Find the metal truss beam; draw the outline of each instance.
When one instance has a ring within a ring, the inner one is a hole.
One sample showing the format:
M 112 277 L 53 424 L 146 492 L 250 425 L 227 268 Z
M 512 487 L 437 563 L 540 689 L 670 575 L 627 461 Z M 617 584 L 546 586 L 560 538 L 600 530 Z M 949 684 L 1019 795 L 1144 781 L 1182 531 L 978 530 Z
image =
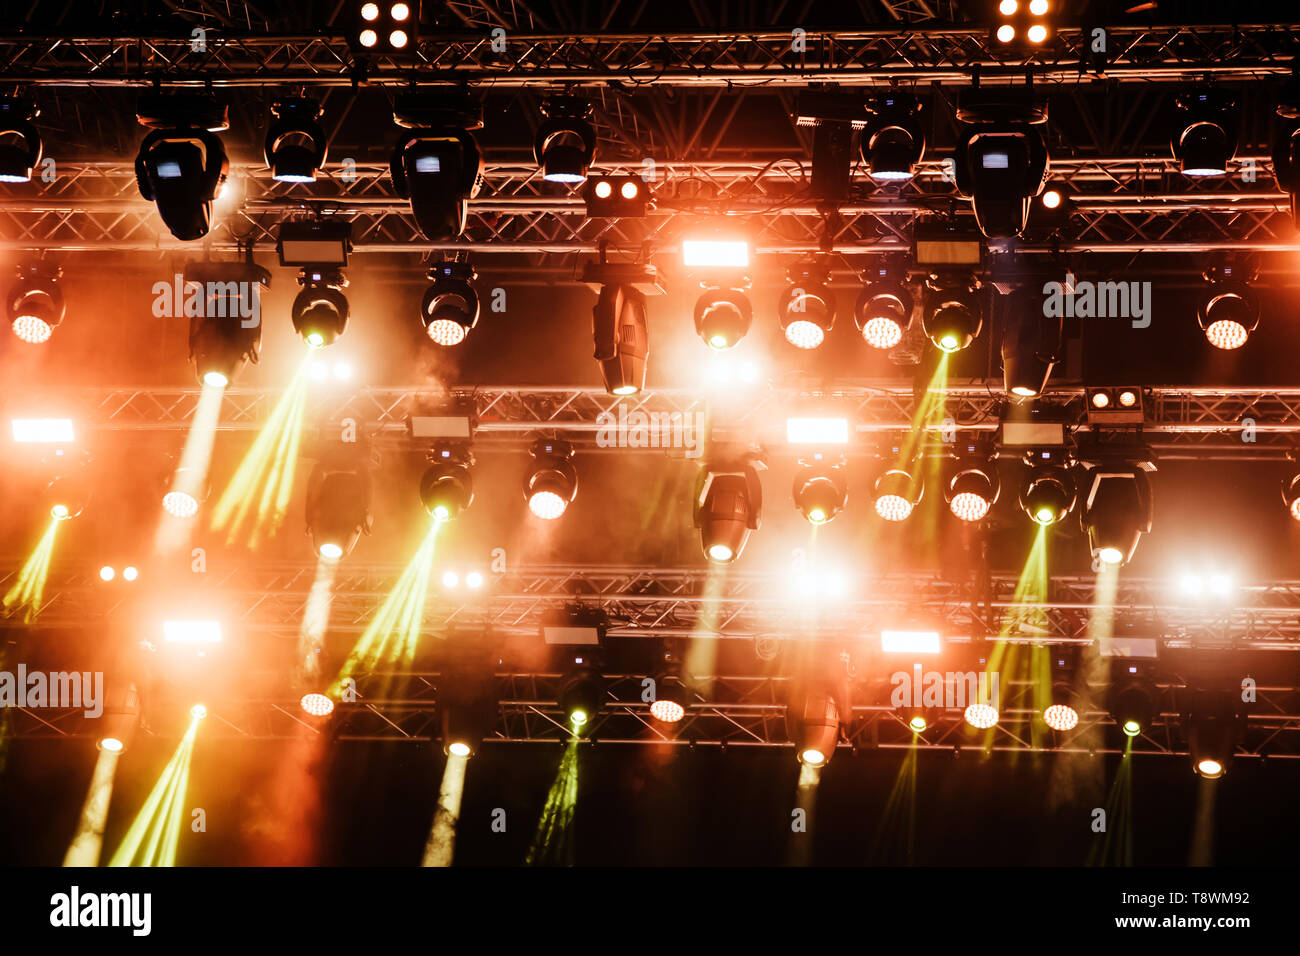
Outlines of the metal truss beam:
M 671 726 L 655 721 L 640 698 L 644 674 L 607 675 L 605 708 L 593 720 L 586 743 L 667 747 L 794 748 L 788 737 L 785 706 L 789 683 L 785 678 L 726 676 L 710 680 L 708 695 L 698 694 L 683 721 Z M 1123 754 L 1127 748 L 1108 713 L 1082 704 L 1079 722 L 1070 732 L 1052 733 L 1040 722 L 1029 682 L 1012 682 L 1006 692 L 996 729 L 978 733 L 965 724 L 960 708 L 940 710 L 927 731 L 915 737 L 899 711 L 884 703 L 853 706 L 839 756 L 913 748 L 957 755 L 1047 751 L 1072 755 Z M 341 704 L 328 722 L 304 716 L 295 700 L 255 698 L 210 702 L 204 737 L 271 740 L 316 736 L 334 742 L 379 741 L 426 742 L 440 739 L 436 673 L 404 675 L 404 696 L 365 696 L 365 691 L 391 675 L 373 675 L 360 684 L 357 703 Z M 496 677 L 500 709 L 486 746 L 529 743 L 565 746 L 572 735 L 556 702 L 562 675 L 504 673 Z M 1300 759 L 1300 692 L 1291 687 L 1261 687 L 1235 759 Z M 1132 755 L 1188 758 L 1180 707 L 1181 685 L 1160 685 L 1151 726 L 1131 743 Z M 53 741 L 93 737 L 100 731 L 95 720 L 86 720 L 80 711 L 14 709 L 7 737 Z M 149 705 L 154 713 L 186 713 L 192 701 L 162 697 Z M 144 733 L 168 737 L 145 722 Z M 859 690 L 874 698 L 880 689 L 862 686 Z M 1089 688 L 1099 698 L 1105 689 Z
M 801 384 L 790 380 L 721 389 L 650 389 L 632 398 L 611 396 L 600 388 L 483 386 L 439 392 L 420 387 L 343 390 L 327 382 L 316 385 L 308 427 L 338 427 L 349 420 L 375 439 L 407 442 L 410 416 L 441 414 L 450 402 L 473 415 L 476 447 L 520 448 L 539 433 L 562 435 L 589 451 L 680 453 L 692 443 L 676 440 L 699 422 L 710 422 L 710 434 L 694 433 L 696 449 L 706 440 L 760 444 L 774 449 L 786 447 L 785 420 L 796 408 L 809 414 L 847 417 L 854 433 L 849 452 L 871 453 L 874 439 L 911 429 L 917 403 L 914 388 L 892 381 Z M 1144 389 L 1143 439 L 1167 456 L 1203 459 L 1282 458 L 1300 429 L 1300 387 L 1254 388 L 1232 387 L 1156 387 Z M 7 415 L 47 417 L 57 409 L 85 432 L 182 432 L 188 429 L 202 390 L 189 388 L 32 389 L 0 393 Z M 948 384 L 942 433 L 997 432 L 1008 403 L 993 384 L 981 382 Z M 217 427 L 224 432 L 252 432 L 262 427 L 282 392 L 278 389 L 237 387 L 226 390 Z M 1095 431 L 1086 420 L 1082 387 L 1054 386 L 1037 402 L 1039 409 L 1055 409 L 1072 433 Z M 645 431 L 645 443 L 611 442 L 617 428 Z
M 490 85 L 499 88 L 552 84 L 726 87 L 780 83 L 791 86 L 825 83 L 853 86 L 923 83 L 966 84 L 975 71 L 989 84 L 1022 82 L 1027 71 L 1044 83 L 1073 83 L 1099 77 L 1114 82 L 1178 82 L 1208 77 L 1249 80 L 1288 73 L 1294 52 L 1290 35 L 1300 24 L 1117 26 L 1107 28 L 1108 59 L 1101 65 L 1089 52 L 1092 36 L 1076 28 L 1062 28 L 1049 45 L 1028 55 L 994 45 L 986 27 L 916 26 L 829 32 L 810 29 L 799 44 L 791 30 L 702 33 L 505 33 L 506 50 L 494 49 L 491 29 L 424 35 L 412 59 L 369 58 L 359 65 L 340 33 L 264 34 L 212 26 L 199 46 L 188 32 L 124 37 L 72 33 L 0 35 L 0 81 L 41 86 L 129 86 L 254 87 L 272 85 L 352 86 L 360 82 L 406 86 L 414 79 Z
M 704 568 L 525 566 L 499 575 L 482 568 L 486 582 L 482 589 L 436 586 L 426 609 L 422 634 L 444 637 L 463 632 L 537 636 L 547 614 L 576 605 L 606 614 L 612 637 L 691 637 L 751 641 L 760 660 L 773 658 L 784 640 L 862 641 L 917 613 L 940 624 L 951 641 L 1090 645 L 1089 620 L 1099 596 L 1094 576 L 1053 577 L 1042 603 L 1015 602 L 1016 576 L 995 574 L 980 580 L 952 581 L 924 573 L 847 577 L 837 583 L 839 594 L 808 595 L 797 576 L 729 571 L 723 576 Z M 1281 581 L 1241 587 L 1229 601 L 1199 600 L 1178 593 L 1174 582 L 1122 578 L 1112 605 L 1116 633 L 1131 632 L 1155 638 L 1170 649 L 1300 650 L 1300 581 Z M 260 638 L 297 641 L 315 577 L 315 566 L 249 566 L 209 575 L 202 583 L 204 596 L 218 596 L 242 631 Z M 362 634 L 403 571 L 400 567 L 349 567 L 346 563 L 338 570 L 330 613 L 330 634 Z M 52 576 L 36 621 L 41 628 L 74 628 L 110 618 L 117 610 L 91 568 Z M 17 573 L 16 563 L 0 575 L 0 586 L 7 590 Z
M 371 164 L 329 169 L 321 183 L 307 190 L 273 182 L 260 164 L 238 167 L 230 189 L 239 196 L 222 212 L 219 228 L 201 246 L 210 251 L 233 251 L 246 244 L 269 250 L 282 219 L 314 214 L 350 219 L 358 252 L 432 255 L 436 252 L 594 254 L 602 247 L 616 254 L 675 253 L 685 217 L 722 214 L 747 217 L 757 228 L 753 241 L 758 254 L 807 254 L 830 248 L 847 256 L 909 251 L 912 226 L 920 215 L 967 205 L 954 196 L 941 159 L 924 162 L 916 182 L 902 189 L 881 189 L 859 175 L 856 195 L 830 220 L 806 198 L 805 164 L 789 158 L 772 162 L 661 163 L 654 169 L 656 209 L 645 219 L 587 220 L 583 200 L 544 183 L 532 162 L 494 162 L 487 167 L 487 190 L 472 202 L 465 236 L 454 242 L 428 243 L 419 232 L 407 203 L 392 194 L 386 166 Z M 1051 254 L 1209 251 L 1219 249 L 1298 251 L 1287 195 L 1274 187 L 1264 156 L 1240 156 L 1240 171 L 1254 170 L 1251 183 L 1234 174 L 1209 188 L 1191 189 L 1172 159 L 1064 157 L 1052 161 L 1054 183 L 1072 197 L 1069 217 L 1048 231 L 1034 225 L 1017 247 L 1018 251 Z M 162 254 L 197 248 L 168 236 L 152 205 L 139 196 L 131 164 L 116 162 L 67 162 L 54 181 L 15 191 L 0 203 L 0 249 L 70 252 L 130 251 Z M 707 200 L 684 191 L 688 185 L 708 184 Z

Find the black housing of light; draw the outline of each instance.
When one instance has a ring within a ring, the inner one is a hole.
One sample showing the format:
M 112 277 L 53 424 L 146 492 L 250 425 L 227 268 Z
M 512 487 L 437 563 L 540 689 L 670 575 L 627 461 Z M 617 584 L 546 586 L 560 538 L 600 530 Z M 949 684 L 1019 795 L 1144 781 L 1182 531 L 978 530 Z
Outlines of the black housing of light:
M 580 97 L 556 96 L 543 101 L 542 111 L 546 118 L 538 128 L 534 141 L 534 155 L 546 181 L 572 184 L 585 181 L 596 151 L 596 133 L 590 122 L 593 109 L 590 101 Z
M 13 97 L 2 97 L 0 101 L 0 183 L 19 183 L 30 182 L 35 169 L 40 163 L 43 152 L 43 141 L 33 121 L 40 113 L 33 102 Z
M 699 488 L 695 498 L 694 523 L 701 533 L 701 544 L 707 559 L 719 563 L 729 563 L 739 557 L 751 532 L 759 528 L 762 505 L 762 489 L 755 466 L 747 463 L 736 467 L 721 466 L 717 467 L 706 466 L 701 470 Z
M 455 446 L 436 446 L 430 453 L 430 465 L 421 478 L 419 492 L 421 501 L 428 513 L 440 521 L 453 520 L 472 505 L 474 492 L 471 468 L 474 463 L 473 455 L 467 449 Z
M 1001 486 L 999 472 L 993 458 L 973 457 L 958 460 L 950 476 L 944 483 L 944 496 L 955 516 L 965 521 L 978 521 L 984 519 L 998 499 Z
M 601 287 L 593 312 L 594 357 L 599 361 L 606 390 L 612 395 L 631 395 L 644 389 L 648 354 L 648 316 L 645 294 L 630 285 L 606 284 Z
M 1186 717 L 1188 745 L 1194 773 L 1211 780 L 1221 776 L 1230 769 L 1238 740 L 1244 731 L 1246 716 L 1237 696 L 1231 691 L 1201 689 L 1193 692 Z
M 66 306 L 60 283 L 61 269 L 41 263 L 20 266 L 17 270 L 17 281 L 6 298 L 6 316 L 15 335 L 32 345 L 45 342 L 62 322 L 66 313 Z
M 524 495 L 532 512 L 542 518 L 560 517 L 577 495 L 578 475 L 572 458 L 574 451 L 570 443 L 556 439 L 537 439 L 530 447 L 529 451 L 534 460 L 525 480 Z
M 264 145 L 264 156 L 267 167 L 271 169 L 273 179 L 280 182 L 297 183 L 314 182 L 318 172 L 325 165 L 328 148 L 327 136 L 317 121 L 321 114 L 321 106 L 315 99 L 305 98 L 288 98 L 272 105 L 272 113 L 277 119 L 269 128 Z
M 145 137 L 135 163 L 136 179 L 141 194 L 145 199 L 155 203 L 161 217 L 173 236 L 185 242 L 205 237 L 211 228 L 213 204 L 228 177 L 229 163 L 222 142 L 213 132 L 198 128 L 155 129 Z
M 1105 563 L 1123 565 L 1130 561 L 1142 535 L 1150 532 L 1152 525 L 1152 502 L 1149 482 L 1145 470 L 1137 464 L 1122 462 L 1097 466 L 1088 470 L 1080 515 L 1081 525 L 1088 535 L 1091 554 Z
M 800 762 L 820 768 L 830 761 L 840 741 L 842 721 L 852 714 L 845 687 L 823 680 L 806 680 L 793 688 L 787 706 L 787 734 L 795 744 L 796 755 Z
M 835 299 L 828 286 L 829 267 L 819 262 L 798 264 L 789 271 L 789 284 L 782 293 L 779 303 L 780 326 L 788 342 L 800 348 L 809 349 L 820 347 L 835 320 Z
M 804 518 L 814 524 L 823 524 L 833 519 L 846 506 L 847 494 L 846 466 L 842 457 L 832 460 L 820 457 L 801 461 L 793 483 L 792 494 L 797 508 Z
M 1040 297 L 1034 294 L 1033 288 L 1022 287 L 1005 296 L 997 296 L 994 301 L 1004 306 L 1000 317 L 1002 328 L 1001 351 L 1005 391 L 1015 399 L 1036 398 L 1044 392 L 1060 356 L 1063 336 L 1063 318 L 1044 316 Z
M 1076 496 L 1074 481 L 1068 469 L 1054 464 L 1036 464 L 1030 460 L 1031 470 L 1020 494 L 1020 506 L 1033 522 L 1044 525 L 1053 525 L 1065 518 L 1074 507 Z
M 467 201 L 478 194 L 484 182 L 484 163 L 472 131 L 482 128 L 482 104 L 456 93 L 441 95 L 415 95 L 399 99 L 394 110 L 394 120 L 405 128 L 394 148 L 390 161 L 390 173 L 395 193 L 411 201 L 413 215 L 424 237 L 435 241 L 455 238 L 463 233 L 468 212 Z
M 1236 97 L 1221 88 L 1199 87 L 1186 90 L 1175 98 L 1176 118 L 1170 145 L 1184 175 L 1201 177 L 1225 174 L 1236 151 L 1239 134 L 1239 118 Z
M 310 345 L 318 348 L 332 345 L 345 331 L 349 319 L 350 307 L 344 291 L 349 283 L 341 270 L 336 268 L 315 269 L 308 267 L 300 270 L 296 280 L 303 287 L 292 304 L 291 315 L 294 330 Z
M 558 694 L 558 704 L 572 731 L 585 733 L 592 723 L 594 717 L 601 711 L 604 699 L 604 683 L 601 673 L 592 665 L 580 665 L 571 670 L 564 678 Z
M 1256 276 L 1254 263 L 1240 264 L 1221 264 L 1207 269 L 1203 277 L 1209 285 L 1198 302 L 1197 316 L 1199 325 L 1211 344 L 1220 349 L 1234 349 L 1243 345 L 1258 326 L 1261 312 L 1259 299 L 1249 284 Z
M 869 175 L 874 179 L 882 181 L 901 181 L 913 178 L 916 166 L 922 159 L 926 143 L 925 132 L 920 120 L 921 106 L 913 95 L 900 91 L 892 90 L 869 99 L 867 106 L 870 118 L 861 135 L 860 146 L 863 162 L 867 165 Z
M 246 362 L 254 364 L 258 362 L 262 329 L 261 312 L 261 294 L 272 282 L 269 271 L 250 262 L 240 263 L 199 262 L 186 265 L 185 283 L 199 283 L 203 289 L 203 313 L 190 316 L 189 344 L 191 360 L 200 383 L 218 386 L 229 385 Z
M 650 202 L 650 190 L 648 184 L 640 177 L 627 175 L 615 176 L 590 174 L 587 178 L 582 193 L 586 206 L 586 218 L 645 218 Z
M 468 262 L 446 261 L 436 264 L 428 271 L 428 277 L 432 282 L 423 295 L 421 307 L 421 319 L 429 338 L 438 345 L 453 346 L 460 344 L 477 323 L 480 315 L 480 301 L 473 284 L 478 275 Z
M 306 524 L 316 553 L 322 557 L 338 559 L 351 553 L 362 533 L 369 533 L 373 522 L 370 507 L 372 499 L 372 484 L 368 469 L 363 466 L 341 468 L 322 461 L 313 470 L 309 478 L 306 495 Z
M 708 286 L 697 300 L 694 310 L 694 322 L 697 333 L 710 348 L 720 351 L 732 348 L 746 335 L 752 326 L 753 316 L 752 304 L 744 288 L 723 288 Z
M 957 117 L 965 126 L 959 134 L 954 157 L 956 186 L 959 195 L 972 201 L 976 221 L 984 235 L 991 238 L 1018 236 L 1025 230 L 1034 198 L 1041 192 L 1046 181 L 1049 159 L 1044 136 L 1048 110 L 1043 104 L 990 101 L 987 96 L 975 97 L 972 90 L 972 100 L 981 99 L 958 108 Z
M 855 324 L 869 346 L 881 349 L 892 348 L 900 342 L 910 326 L 914 307 L 914 298 L 905 284 L 886 274 L 875 277 L 864 286 L 855 304 L 854 314 Z
M 930 275 L 926 283 L 922 329 L 940 351 L 951 353 L 965 349 L 978 337 L 983 325 L 983 318 L 978 293 L 978 280 L 970 274 Z

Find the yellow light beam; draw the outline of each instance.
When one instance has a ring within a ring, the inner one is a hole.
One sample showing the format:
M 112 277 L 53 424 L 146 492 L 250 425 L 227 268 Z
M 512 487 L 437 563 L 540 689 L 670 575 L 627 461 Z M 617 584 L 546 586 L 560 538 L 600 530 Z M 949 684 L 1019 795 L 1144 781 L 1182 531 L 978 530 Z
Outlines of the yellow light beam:
M 578 788 L 578 738 L 573 736 L 568 744 L 539 820 L 538 826 L 525 860 L 526 865 L 553 864 L 574 865 L 573 823 L 576 811 Z
M 189 762 L 200 718 L 195 717 L 163 772 L 129 829 L 127 835 L 109 862 L 109 867 L 167 865 L 174 865 L 177 840 L 179 835 L 180 819 L 178 808 L 182 811 L 188 782 Z M 173 830 L 166 841 L 162 840 L 164 830 Z M 165 848 L 162 854 L 157 853 L 160 844 Z
M 16 581 L 1 603 L 7 612 L 19 608 L 25 608 L 25 620 L 29 622 L 39 613 L 60 520 L 52 518 L 40 541 L 23 566 Z
M 102 846 L 104 829 L 110 805 L 119 752 L 100 748 L 77 829 L 63 860 L 63 867 L 93 867 L 98 865 Z
M 187 495 L 197 502 L 203 500 L 225 388 L 204 384 L 195 410 L 177 470 L 168 491 Z M 189 520 L 177 517 L 164 511 L 155 538 L 155 550 L 163 554 L 173 552 L 183 547 L 189 540 L 193 523 Z
M 449 867 L 453 860 L 456 831 L 461 807 L 466 770 L 469 758 L 464 756 L 448 755 L 440 788 L 438 801 L 423 857 L 422 867 Z

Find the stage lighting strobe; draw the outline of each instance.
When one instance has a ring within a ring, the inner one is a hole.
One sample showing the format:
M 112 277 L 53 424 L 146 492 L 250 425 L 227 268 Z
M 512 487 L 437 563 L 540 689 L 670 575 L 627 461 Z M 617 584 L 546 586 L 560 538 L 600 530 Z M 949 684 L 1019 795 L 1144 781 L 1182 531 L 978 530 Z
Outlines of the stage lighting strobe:
M 480 301 L 472 283 L 477 279 L 477 273 L 469 263 L 458 261 L 443 261 L 428 271 L 428 278 L 433 281 L 424 294 L 421 309 L 421 318 L 429 338 L 437 345 L 449 347 L 461 344 L 477 323 L 480 315 Z
M 539 439 L 530 446 L 529 451 L 534 460 L 525 481 L 524 495 L 532 514 L 545 520 L 555 520 L 562 516 L 576 496 L 578 481 L 576 468 L 572 460 L 573 447 L 566 441 L 550 439 Z

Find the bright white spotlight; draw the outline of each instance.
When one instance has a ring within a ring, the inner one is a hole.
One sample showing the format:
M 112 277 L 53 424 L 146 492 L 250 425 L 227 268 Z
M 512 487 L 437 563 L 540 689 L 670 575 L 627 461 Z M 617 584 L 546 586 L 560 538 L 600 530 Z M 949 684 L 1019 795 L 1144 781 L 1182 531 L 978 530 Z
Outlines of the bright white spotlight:
M 99 577 L 106 582 L 112 581 L 116 575 L 115 569 L 110 566 L 104 566 L 100 568 Z
M 748 243 L 744 241 L 706 240 L 683 240 L 682 247 L 684 265 L 688 267 L 707 267 L 746 268 L 749 264 L 750 256 Z
M 184 492 L 172 491 L 164 495 L 163 502 L 163 508 L 169 514 L 177 518 L 186 519 L 192 518 L 196 515 L 200 505 L 193 495 Z
M 930 654 L 939 654 L 941 649 L 941 640 L 938 631 L 910 631 L 886 630 L 881 632 L 881 644 L 883 653 Z
M 12 419 L 13 441 L 21 443 L 70 443 L 74 441 L 73 422 L 69 419 Z
M 138 578 L 138 571 L 135 567 L 129 566 L 123 570 L 123 579 L 129 582 L 134 581 Z
M 474 589 L 482 588 L 484 578 L 480 572 L 471 572 L 466 575 L 466 583 L 469 588 Z
M 176 644 L 213 644 L 220 643 L 222 639 L 222 631 L 220 623 L 216 621 L 165 621 L 163 625 L 165 642 Z
M 1077 710 L 1073 707 L 1066 704 L 1053 704 L 1044 710 L 1043 717 L 1046 724 L 1053 730 L 1061 732 L 1072 730 L 1077 724 L 1079 717 Z
M 454 571 L 448 571 L 443 574 L 442 581 L 444 587 L 449 588 L 456 588 L 459 583 L 459 575 Z
M 849 440 L 849 421 L 844 418 L 801 418 L 787 418 L 787 441 L 793 444 L 810 444 L 814 445 L 847 444 Z
M 301 709 L 310 716 L 321 717 L 329 715 L 334 710 L 334 703 L 332 699 L 324 694 L 312 692 L 304 695 L 300 700 Z
M 988 703 L 972 703 L 965 708 L 964 715 L 965 721 L 971 726 L 977 729 L 985 730 L 996 726 L 999 716 L 997 709 Z

